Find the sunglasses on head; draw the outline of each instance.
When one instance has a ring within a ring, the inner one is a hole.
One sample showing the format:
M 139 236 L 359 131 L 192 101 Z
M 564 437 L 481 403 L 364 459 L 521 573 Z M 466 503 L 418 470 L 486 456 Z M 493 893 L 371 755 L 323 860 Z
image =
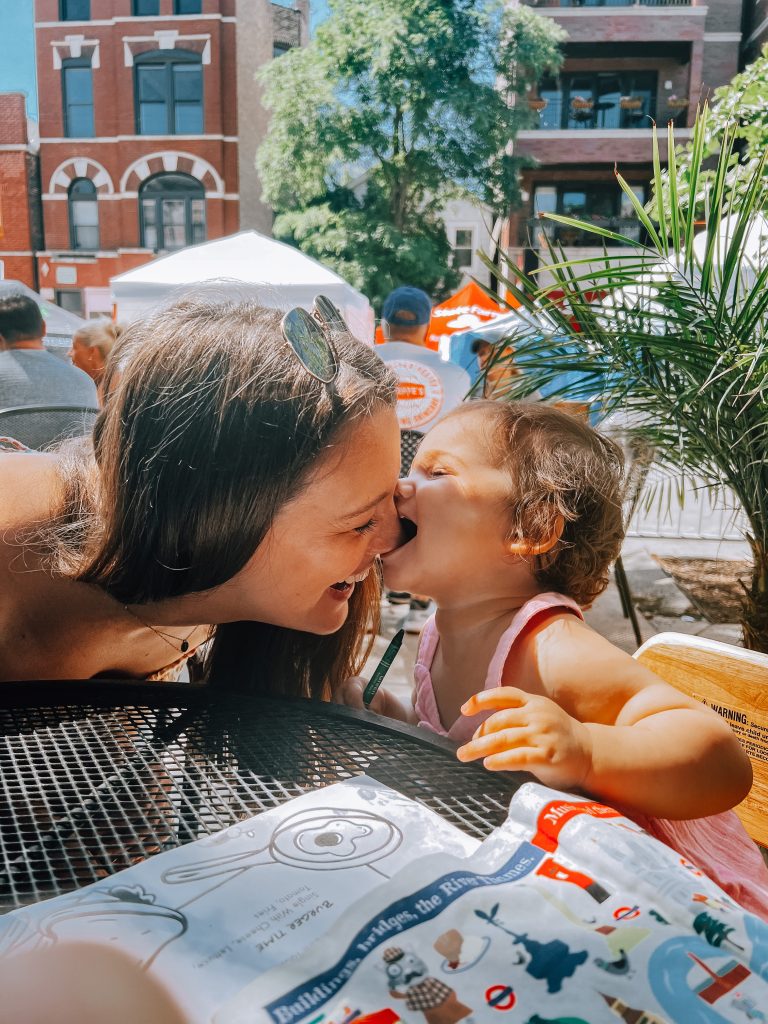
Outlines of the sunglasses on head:
M 281 322 L 281 329 L 283 337 L 306 370 L 316 379 L 330 385 L 339 373 L 339 360 L 331 340 L 331 331 L 349 331 L 340 312 L 333 302 L 324 295 L 318 295 L 313 302 L 311 313 L 300 307 L 295 308 L 286 313 Z

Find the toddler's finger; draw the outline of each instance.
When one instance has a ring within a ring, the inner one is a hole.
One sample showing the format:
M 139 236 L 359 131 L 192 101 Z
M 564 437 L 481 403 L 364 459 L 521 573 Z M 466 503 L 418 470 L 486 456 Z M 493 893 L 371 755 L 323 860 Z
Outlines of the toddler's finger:
M 485 758 L 483 765 L 487 770 L 496 771 L 528 771 L 536 775 L 537 766 L 540 767 L 542 762 L 540 752 L 534 747 L 520 747 L 515 749 L 492 755 Z
M 525 691 L 515 687 L 496 687 L 473 695 L 461 708 L 461 714 L 468 716 L 492 709 L 504 709 L 523 706 L 527 703 L 529 696 Z
M 528 739 L 527 730 L 523 728 L 510 728 L 479 737 L 476 733 L 470 742 L 458 748 L 457 757 L 461 762 L 471 761 L 497 753 L 507 751 L 518 747 Z
M 363 690 L 367 682 L 360 677 L 354 676 L 347 679 L 338 686 L 332 695 L 332 701 L 338 704 L 359 708 L 363 708 Z
M 518 707 L 508 708 L 496 712 L 480 724 L 473 735 L 474 739 L 505 729 L 526 726 L 530 724 L 530 714 L 527 708 Z

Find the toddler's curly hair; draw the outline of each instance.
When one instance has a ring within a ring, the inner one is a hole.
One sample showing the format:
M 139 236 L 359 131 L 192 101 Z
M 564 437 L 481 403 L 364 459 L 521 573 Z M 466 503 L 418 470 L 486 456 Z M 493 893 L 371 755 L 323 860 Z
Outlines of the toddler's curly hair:
M 623 505 L 625 489 L 624 460 L 621 447 L 577 416 L 543 403 L 479 401 L 464 404 L 450 416 L 479 414 L 487 418 L 489 429 L 486 436 L 491 463 L 508 473 L 511 485 L 507 506 L 510 526 L 508 540 L 538 544 L 553 536 L 561 515 L 565 526 L 557 544 L 546 554 L 535 556 L 534 576 L 548 589 L 563 593 L 585 607 L 607 588 L 610 567 L 619 555 L 625 532 Z

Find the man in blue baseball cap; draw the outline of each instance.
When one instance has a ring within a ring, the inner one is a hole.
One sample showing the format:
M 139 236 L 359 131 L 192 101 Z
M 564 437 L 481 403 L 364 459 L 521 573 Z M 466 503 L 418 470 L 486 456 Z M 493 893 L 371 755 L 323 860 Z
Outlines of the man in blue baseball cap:
M 377 347 L 377 353 L 388 365 L 398 378 L 397 412 L 401 433 L 401 476 L 407 476 L 418 445 L 426 432 L 445 415 L 463 401 L 471 386 L 470 377 L 464 369 L 441 358 L 439 354 L 426 346 L 431 317 L 432 303 L 428 295 L 420 289 L 403 285 L 390 293 L 383 304 L 381 325 L 385 343 Z M 405 627 L 408 632 L 418 632 L 433 610 L 429 599 L 389 592 L 389 603 L 411 603 Z

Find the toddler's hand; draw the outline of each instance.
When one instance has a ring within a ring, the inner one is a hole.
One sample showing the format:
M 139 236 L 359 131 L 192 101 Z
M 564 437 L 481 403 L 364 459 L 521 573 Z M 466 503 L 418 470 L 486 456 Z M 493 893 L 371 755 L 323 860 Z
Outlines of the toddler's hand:
M 366 708 L 363 702 L 363 693 L 368 681 L 358 676 L 353 676 L 341 683 L 332 694 L 332 702 L 362 710 L 369 710 L 383 716 L 401 720 L 405 720 L 405 713 L 398 699 L 381 687 L 377 691 L 370 705 Z
M 554 700 L 511 687 L 499 687 L 476 694 L 462 706 L 462 714 L 469 716 L 488 710 L 496 710 L 475 732 L 471 741 L 457 750 L 458 759 L 464 762 L 482 758 L 485 767 L 491 770 L 529 771 L 545 784 L 561 788 L 575 788 L 581 786 L 591 771 L 592 762 L 590 733 L 584 724 L 570 716 Z

